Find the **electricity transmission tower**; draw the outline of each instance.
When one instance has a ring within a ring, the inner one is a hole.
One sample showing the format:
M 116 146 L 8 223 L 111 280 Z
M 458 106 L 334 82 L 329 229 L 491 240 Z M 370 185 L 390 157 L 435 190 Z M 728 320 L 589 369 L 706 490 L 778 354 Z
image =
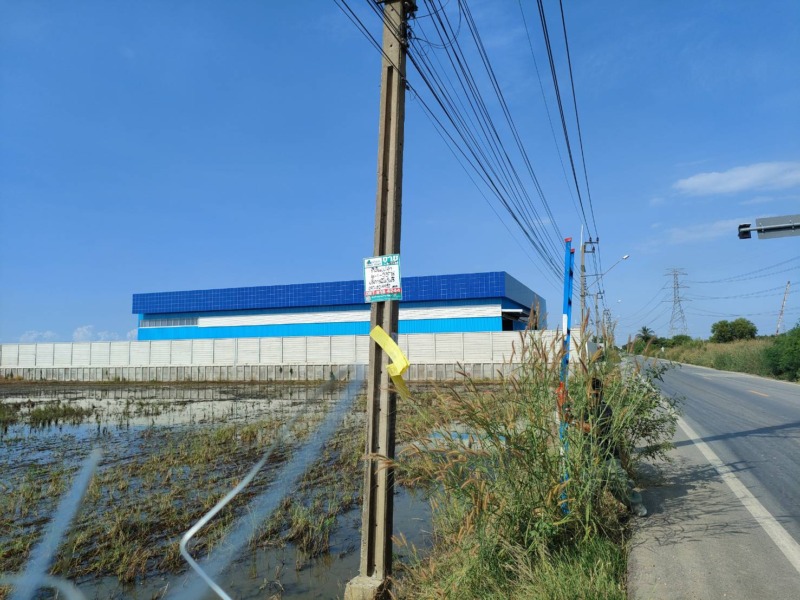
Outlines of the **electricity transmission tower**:
M 670 321 L 670 330 L 669 334 L 671 338 L 677 334 L 688 335 L 688 327 L 684 311 L 682 305 L 682 299 L 680 290 L 687 287 L 680 283 L 680 276 L 685 276 L 686 272 L 682 269 L 674 268 L 667 271 L 667 276 L 671 275 L 673 279 L 673 304 L 672 313 Z

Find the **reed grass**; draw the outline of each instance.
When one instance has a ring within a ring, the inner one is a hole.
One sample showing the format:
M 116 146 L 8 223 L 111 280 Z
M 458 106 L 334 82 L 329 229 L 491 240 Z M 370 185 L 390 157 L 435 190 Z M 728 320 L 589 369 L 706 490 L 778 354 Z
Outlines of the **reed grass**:
M 560 347 L 545 347 L 531 335 L 522 350 L 520 369 L 494 386 L 482 386 L 467 380 L 462 389 L 446 388 L 408 402 L 399 421 L 400 434 L 407 442 L 396 464 L 399 481 L 427 492 L 434 508 L 434 545 L 431 554 L 404 571 L 396 591 L 399 598 L 624 598 L 627 478 L 617 470 L 615 456 L 630 473 L 643 458 L 664 455 L 669 448 L 677 416 L 675 405 L 666 404 L 652 383 L 641 373 L 623 374 L 617 365 L 595 357 L 570 377 L 566 407 L 570 425 L 561 430 L 555 420 L 556 395 L 559 379 Z M 592 392 L 592 379 L 603 381 L 604 401 L 613 409 L 606 440 L 599 437 L 597 397 Z

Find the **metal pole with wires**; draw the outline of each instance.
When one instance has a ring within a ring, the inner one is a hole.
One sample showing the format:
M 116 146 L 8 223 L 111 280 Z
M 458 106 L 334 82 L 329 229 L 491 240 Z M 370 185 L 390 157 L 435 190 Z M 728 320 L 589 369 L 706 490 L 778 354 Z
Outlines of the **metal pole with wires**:
M 572 238 L 565 238 L 565 245 L 564 301 L 563 306 L 562 322 L 563 340 L 563 353 L 561 363 L 559 388 L 558 397 L 559 417 L 561 417 L 566 399 L 567 382 L 568 378 L 571 335 L 572 300 L 574 281 L 574 272 L 575 250 L 571 247 L 572 243 Z
M 556 421 L 558 426 L 560 440 L 562 444 L 562 454 L 566 454 L 566 432 L 569 416 L 568 396 L 569 358 L 570 354 L 572 303 L 574 280 L 575 250 L 571 247 L 572 238 L 565 238 L 565 247 L 564 298 L 562 319 L 563 337 L 563 354 L 561 362 L 560 379 L 557 395 Z M 561 496 L 562 502 L 562 509 L 566 514 L 568 510 L 566 488 L 565 486 Z M 566 468 L 563 475 L 563 482 L 565 485 L 569 478 Z

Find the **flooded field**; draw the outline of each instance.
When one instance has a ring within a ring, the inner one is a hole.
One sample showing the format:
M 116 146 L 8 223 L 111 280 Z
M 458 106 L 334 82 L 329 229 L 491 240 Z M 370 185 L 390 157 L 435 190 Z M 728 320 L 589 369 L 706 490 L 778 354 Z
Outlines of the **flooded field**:
M 316 388 L 293 384 L 135 387 L 105 386 L 85 388 L 7 384 L 0 387 L 0 573 L 20 573 L 25 569 L 30 553 L 73 482 L 82 463 L 95 447 L 102 451 L 102 458 L 57 555 L 52 573 L 72 581 L 86 598 L 191 598 L 199 578 L 190 570 L 178 547 L 181 536 L 245 477 L 257 461 L 266 461 L 250 483 L 190 540 L 187 551 L 203 564 L 223 563 L 214 579 L 232 598 L 340 598 L 347 581 L 358 573 L 363 440 L 363 397 L 357 387 L 332 382 Z M 425 500 L 399 489 L 395 501 L 395 532 L 420 549 L 428 546 L 429 508 Z M 230 531 L 244 531 L 240 549 Z M 37 598 L 57 597 L 48 590 Z M 409 548 L 398 548 L 401 559 Z M 0 599 L 8 594 L 0 588 Z

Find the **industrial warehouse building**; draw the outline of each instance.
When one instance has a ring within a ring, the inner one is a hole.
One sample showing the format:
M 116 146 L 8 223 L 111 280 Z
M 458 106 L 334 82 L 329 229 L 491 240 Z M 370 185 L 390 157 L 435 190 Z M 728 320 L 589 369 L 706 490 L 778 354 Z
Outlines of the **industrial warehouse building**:
M 351 281 L 133 294 L 133 313 L 139 315 L 138 340 L 180 340 L 191 339 L 300 337 L 369 335 L 370 305 L 364 301 L 364 281 Z M 513 331 L 545 328 L 546 301 L 506 272 L 479 273 L 402 278 L 403 298 L 400 302 L 399 334 L 434 334 L 439 333 Z
M 370 304 L 365 302 L 363 281 L 336 282 L 133 294 L 133 311 L 138 317 L 137 340 L 113 342 L 0 344 L 0 376 L 65 381 L 255 381 L 341 379 L 361 376 L 368 361 Z M 402 278 L 398 343 L 412 365 L 406 375 L 409 380 L 451 380 L 463 372 L 482 379 L 511 373 L 521 359 L 524 340 L 536 338 L 554 353 L 561 343 L 559 331 L 545 331 L 546 301 L 506 272 L 480 273 Z M 519 333 L 526 328 L 535 332 L 521 337 Z M 572 334 L 574 352 L 577 331 Z

